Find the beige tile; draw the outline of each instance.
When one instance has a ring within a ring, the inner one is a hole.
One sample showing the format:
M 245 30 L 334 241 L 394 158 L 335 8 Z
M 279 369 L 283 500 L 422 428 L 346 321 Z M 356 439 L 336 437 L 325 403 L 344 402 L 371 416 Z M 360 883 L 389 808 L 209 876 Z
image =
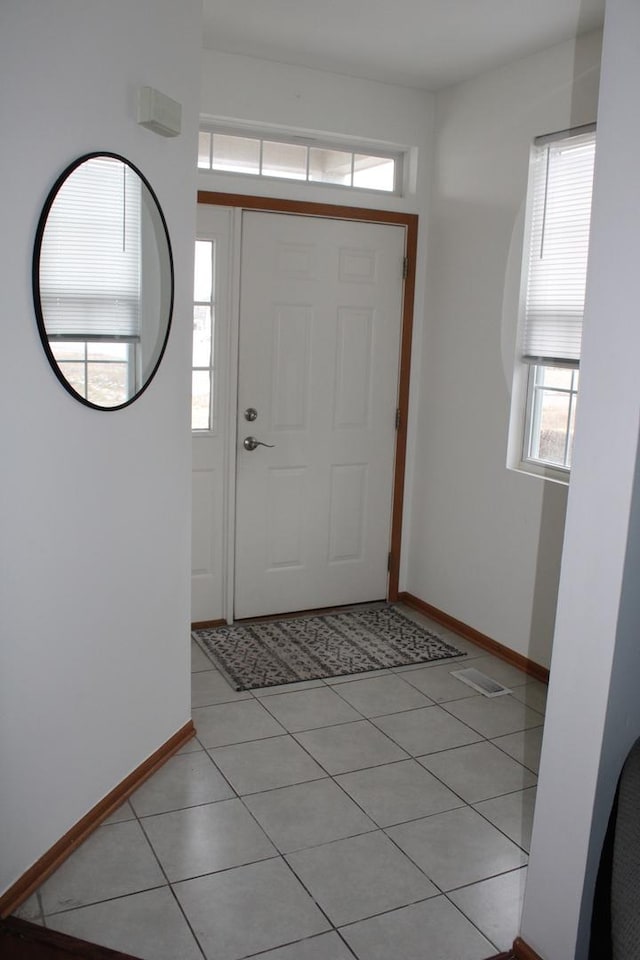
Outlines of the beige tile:
M 239 799 L 235 799 L 182 810 L 143 819 L 143 826 L 151 844 L 171 883 L 177 881 L 272 857 L 276 854 L 276 850 Z
M 259 955 L 255 960 L 353 960 L 353 955 L 336 932 L 331 932 L 300 941 Z
M 370 722 L 363 721 L 315 730 L 296 734 L 296 739 L 330 774 L 334 775 L 406 758 L 407 754 Z
M 391 675 L 395 671 L 390 668 L 382 668 L 376 670 L 362 671 L 358 673 L 342 674 L 337 676 L 325 678 L 324 682 L 328 685 L 333 686 L 338 686 L 344 683 L 356 680 L 369 679 L 378 677 Z
M 514 690 L 514 697 L 539 713 L 544 714 L 546 710 L 547 693 L 548 691 L 547 685 L 539 681 L 529 679 L 525 685 Z
M 206 671 L 215 669 L 215 665 L 205 654 L 199 646 L 192 639 L 191 646 L 191 666 L 192 672 Z
M 447 894 L 453 902 L 481 931 L 493 944 L 497 951 L 509 951 L 519 932 L 527 869 L 521 868 Z
M 102 825 L 105 825 L 135 819 L 135 814 L 129 802 L 126 801 L 118 807 L 110 816 L 103 821 Z
M 524 865 L 528 861 L 525 853 L 471 808 L 465 807 L 401 825 L 387 828 L 386 832 L 413 860 L 440 889 L 445 891 L 476 882 Z
M 307 892 L 282 860 L 277 858 L 176 884 L 174 889 L 190 923 L 209 960 L 236 960 L 326 931 L 331 927 Z
M 179 756 L 201 751 L 204 749 L 198 740 L 196 736 L 192 736 L 190 740 L 187 741 L 181 749 L 176 752 L 175 756 Z
M 532 830 L 536 792 L 536 788 L 529 788 L 520 792 L 491 799 L 474 805 L 474 808 L 523 849 L 529 852 Z
M 336 926 L 355 921 L 437 895 L 439 891 L 424 875 L 381 831 L 363 835 L 323 845 L 288 855 L 286 859 L 321 908 Z
M 193 718 L 197 733 L 198 739 L 205 748 L 211 748 L 228 744 L 248 741 L 285 734 L 285 730 L 264 708 L 259 702 L 253 699 L 198 708 L 192 711 Z
M 148 780 L 131 796 L 131 804 L 137 815 L 142 817 L 230 798 L 234 796 L 233 791 L 205 751 L 201 751 L 190 754 L 172 757 Z
M 437 813 L 463 805 L 463 801 L 420 765 L 416 760 L 411 759 L 336 776 L 337 782 L 379 826 L 384 827 Z
M 490 698 L 480 695 L 446 704 L 446 710 L 483 736 L 491 739 L 514 732 L 541 725 L 544 719 L 541 714 L 537 713 L 509 695 Z
M 539 767 L 543 734 L 543 727 L 536 727 L 495 738 L 492 742 L 499 748 L 537 774 Z
M 223 676 L 217 670 L 209 670 L 201 672 L 193 672 L 191 679 L 191 698 L 192 708 L 241 700 L 251 699 L 251 693 L 247 691 L 235 691 Z
M 444 897 L 438 897 L 341 928 L 340 932 L 360 960 L 428 960 L 484 960 L 494 952 L 491 943 Z
M 216 764 L 238 793 L 243 795 L 322 778 L 328 775 L 290 735 L 216 748 L 208 751 Z
M 324 779 L 248 796 L 243 800 L 251 812 L 280 851 L 286 853 L 375 830 L 375 825 L 343 791 L 329 779 Z
M 166 881 L 140 826 L 137 821 L 127 821 L 100 827 L 73 853 L 39 889 L 45 916 L 68 909 L 165 885 Z
M 14 911 L 13 916 L 38 924 L 42 925 L 44 921 L 39 897 L 38 893 L 34 893 Z
M 368 718 L 426 706 L 430 705 L 432 701 L 398 675 L 391 675 L 353 681 L 341 684 L 338 689 L 339 694 L 361 714 Z
M 356 711 L 329 687 L 325 685 L 320 688 L 308 689 L 303 691 L 286 693 L 265 698 L 261 701 L 267 710 L 290 732 L 295 732 L 333 725 L 361 719 L 360 714 Z
M 481 735 L 436 705 L 425 708 L 377 718 L 373 721 L 377 726 L 411 755 L 416 756 L 456 747 L 482 739 Z
M 508 756 L 490 743 L 484 741 L 478 743 L 434 754 L 421 758 L 420 762 L 433 774 L 469 804 L 533 786 L 536 782 L 536 775 Z
M 52 928 L 80 939 L 132 955 L 144 960 L 202 960 L 202 955 L 195 939 L 169 888 L 165 887 L 115 899 L 56 915 L 49 921 Z

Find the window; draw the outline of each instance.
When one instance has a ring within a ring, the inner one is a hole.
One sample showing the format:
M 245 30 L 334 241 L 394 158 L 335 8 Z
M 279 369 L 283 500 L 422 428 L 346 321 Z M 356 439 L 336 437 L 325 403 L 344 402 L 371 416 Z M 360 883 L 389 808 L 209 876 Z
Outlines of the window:
M 595 145 L 595 127 L 590 127 L 537 139 L 532 151 L 529 182 L 529 211 L 525 242 L 522 288 L 522 310 L 519 361 L 527 369 L 524 423 L 521 459 L 523 468 L 543 473 L 550 467 L 550 476 L 567 479 L 571 464 L 578 391 L 579 369 L 587 267 Z
M 49 345 L 61 371 L 76 392 L 91 402 L 106 407 L 120 405 L 136 392 L 138 384 L 138 348 L 142 323 L 141 290 L 141 184 L 136 172 L 113 157 L 95 157 L 80 166 L 62 185 L 50 210 L 40 256 L 40 286 L 43 311 L 46 315 Z
M 525 447 L 527 459 L 548 463 L 568 470 L 570 466 L 573 440 L 579 373 L 577 369 L 569 369 L 545 365 L 533 365 L 530 372 L 530 400 L 527 406 L 529 420 Z
M 136 370 L 135 355 L 135 345 L 102 339 L 97 341 L 89 340 L 70 340 L 50 341 L 50 347 L 58 365 L 65 378 L 75 391 L 90 402 L 106 407 L 116 406 L 125 402 L 137 390 L 137 384 L 129 382 L 132 371 Z
M 401 154 L 388 154 L 373 152 L 357 152 L 344 145 L 319 144 L 317 140 L 304 141 L 301 137 L 290 140 L 265 138 L 261 136 L 204 130 L 199 132 L 198 168 L 261 177 L 268 177 L 342 186 L 347 188 L 399 193 L 400 189 L 402 162 Z
M 193 331 L 192 388 L 192 431 L 209 431 L 214 429 L 214 342 L 215 320 L 215 242 L 211 240 L 196 240 L 195 249 Z

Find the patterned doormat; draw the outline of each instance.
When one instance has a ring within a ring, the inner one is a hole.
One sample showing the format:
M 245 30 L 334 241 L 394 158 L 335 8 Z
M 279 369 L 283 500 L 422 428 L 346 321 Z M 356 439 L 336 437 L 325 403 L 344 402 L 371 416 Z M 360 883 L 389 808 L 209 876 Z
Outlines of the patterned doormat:
M 462 656 L 461 651 L 407 617 L 391 605 L 316 616 L 291 618 L 195 630 L 192 634 L 195 641 L 237 691 L 343 675 L 356 674 L 367 671 Z

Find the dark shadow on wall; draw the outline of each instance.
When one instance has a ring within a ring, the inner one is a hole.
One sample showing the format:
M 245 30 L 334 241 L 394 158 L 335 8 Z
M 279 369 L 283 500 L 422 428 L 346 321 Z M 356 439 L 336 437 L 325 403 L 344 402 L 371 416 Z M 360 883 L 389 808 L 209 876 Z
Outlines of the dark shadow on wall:
M 564 537 L 564 533 L 568 488 L 561 484 L 545 480 L 542 501 L 538 547 L 528 648 L 528 658 L 537 663 L 549 663 L 554 632 L 558 589 Z

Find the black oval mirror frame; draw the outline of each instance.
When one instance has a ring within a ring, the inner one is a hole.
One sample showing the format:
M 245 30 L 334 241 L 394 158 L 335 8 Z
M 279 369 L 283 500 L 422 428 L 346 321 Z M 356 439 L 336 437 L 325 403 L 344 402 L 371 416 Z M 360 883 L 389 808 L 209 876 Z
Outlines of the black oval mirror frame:
M 38 329 L 46 355 L 59 381 L 75 399 L 96 410 L 118 410 L 130 405 L 145 391 L 158 370 L 167 344 L 173 312 L 174 288 L 173 256 L 166 222 L 157 198 L 145 176 L 129 161 L 115 153 L 97 152 L 80 156 L 63 171 L 48 195 L 37 226 L 32 267 L 32 288 Z M 68 225 L 69 212 L 73 217 L 73 226 Z M 113 189 L 120 191 L 114 203 Z M 77 262 L 69 263 L 71 253 Z

